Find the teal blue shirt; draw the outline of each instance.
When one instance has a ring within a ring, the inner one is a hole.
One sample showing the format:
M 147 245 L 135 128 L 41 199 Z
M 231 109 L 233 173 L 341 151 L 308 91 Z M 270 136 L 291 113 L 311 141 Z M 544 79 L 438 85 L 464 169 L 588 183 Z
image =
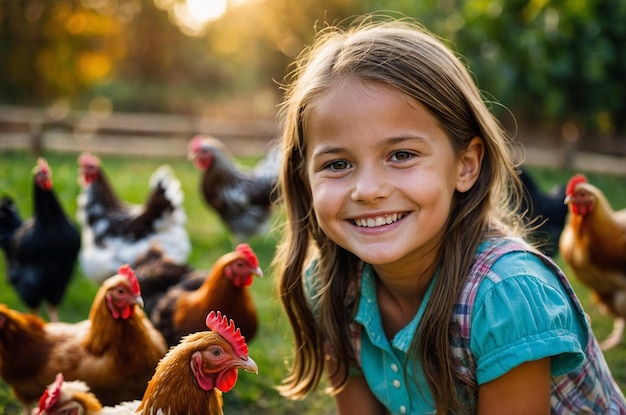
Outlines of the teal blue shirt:
M 537 256 L 524 252 L 514 252 L 503 255 L 491 268 L 499 276 L 497 281 L 486 278 L 481 282 L 476 295 L 472 317 L 471 349 L 476 359 L 477 369 L 476 378 L 479 385 L 499 377 L 522 363 L 552 356 L 552 375 L 556 376 L 573 370 L 582 362 L 587 336 L 585 316 L 578 313 L 556 275 Z M 436 277 L 431 281 L 418 312 L 410 323 L 389 340 L 385 336 L 376 297 L 375 274 L 372 267 L 366 264 L 363 271 L 359 302 L 355 320 L 362 326 L 360 359 L 362 372 L 372 391 L 392 414 L 423 414 L 434 413 L 433 399 L 425 380 L 420 362 L 412 359 L 406 364 L 407 353 L 425 308 L 430 300 L 433 285 Z M 314 292 L 309 279 L 307 286 L 309 299 Z M 312 274 L 308 272 L 305 278 L 312 278 Z

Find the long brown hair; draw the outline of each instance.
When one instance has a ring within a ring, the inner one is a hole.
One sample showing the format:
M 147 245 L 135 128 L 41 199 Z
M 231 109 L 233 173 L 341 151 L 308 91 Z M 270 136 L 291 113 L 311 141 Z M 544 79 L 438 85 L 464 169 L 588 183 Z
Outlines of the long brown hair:
M 283 164 L 280 181 L 288 219 L 275 261 L 279 294 L 293 329 L 295 341 L 294 361 L 280 391 L 292 398 L 302 398 L 319 384 L 324 368 L 324 345 L 329 344 L 337 361 L 337 374 L 342 381 L 335 392 L 347 382 L 349 366 L 355 357 L 347 336 L 351 317 L 346 312 L 346 295 L 350 279 L 356 276 L 360 265 L 359 258 L 337 245 L 323 233 L 316 221 L 305 168 L 307 111 L 312 101 L 329 91 L 329 86 L 338 77 L 347 77 L 382 83 L 416 99 L 436 118 L 448 136 L 456 153 L 460 154 L 475 136 L 482 137 L 485 152 L 479 177 L 473 187 L 465 193 L 456 192 L 442 245 L 438 253 L 440 272 L 410 350 L 411 355 L 420 360 L 439 414 L 463 410 L 463 406 L 456 394 L 455 384 L 460 378 L 450 351 L 449 326 L 454 304 L 465 281 L 479 243 L 489 236 L 522 234 L 523 228 L 513 213 L 521 193 L 509 147 L 509 140 L 483 100 L 469 72 L 460 59 L 440 40 L 413 21 L 365 18 L 343 30 L 337 27 L 328 27 L 320 31 L 313 45 L 302 53 L 286 82 L 285 100 L 281 108 Z M 316 252 L 318 285 L 315 315 L 304 292 L 302 275 L 308 261 L 311 246 Z

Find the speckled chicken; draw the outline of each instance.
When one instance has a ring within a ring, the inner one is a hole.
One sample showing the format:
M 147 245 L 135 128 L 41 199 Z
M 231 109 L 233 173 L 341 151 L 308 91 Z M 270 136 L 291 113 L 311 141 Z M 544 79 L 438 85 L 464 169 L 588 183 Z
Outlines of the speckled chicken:
M 190 141 L 188 157 L 202 174 L 201 178 L 200 191 L 204 200 L 211 208 L 215 210 L 228 229 L 234 235 L 235 243 L 241 243 L 250 239 L 254 235 L 263 235 L 268 231 L 273 207 L 278 198 L 279 193 L 277 189 L 278 174 L 280 166 L 280 156 L 277 148 L 272 147 L 265 158 L 253 169 L 247 170 L 235 164 L 234 159 L 224 144 L 214 137 L 197 135 Z

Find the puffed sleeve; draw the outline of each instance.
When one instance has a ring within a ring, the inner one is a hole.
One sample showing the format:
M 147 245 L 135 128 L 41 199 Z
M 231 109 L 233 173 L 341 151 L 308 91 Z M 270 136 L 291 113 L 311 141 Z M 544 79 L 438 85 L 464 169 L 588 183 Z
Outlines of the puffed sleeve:
M 475 357 L 477 368 L 476 378 L 479 385 L 490 381 L 506 373 L 517 366 L 525 362 L 551 357 L 551 368 L 553 376 L 561 375 L 575 369 L 584 360 L 584 350 L 587 343 L 587 332 L 585 316 L 575 308 L 557 276 L 536 259 L 530 266 L 519 267 L 511 266 L 512 273 L 504 277 L 486 278 L 479 288 L 472 315 L 471 349 Z M 529 261 L 527 256 L 523 261 Z

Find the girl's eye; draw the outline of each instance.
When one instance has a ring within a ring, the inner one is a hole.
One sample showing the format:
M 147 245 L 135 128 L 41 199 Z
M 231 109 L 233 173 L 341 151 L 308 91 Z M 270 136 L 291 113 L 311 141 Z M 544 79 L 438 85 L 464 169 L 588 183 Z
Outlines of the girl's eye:
M 350 167 L 349 163 L 343 160 L 337 160 L 326 164 L 325 168 L 336 171 L 339 171 L 344 170 Z
M 395 152 L 391 155 L 391 159 L 394 161 L 405 161 L 413 157 L 414 156 L 412 152 L 402 150 L 401 151 L 397 151 Z

